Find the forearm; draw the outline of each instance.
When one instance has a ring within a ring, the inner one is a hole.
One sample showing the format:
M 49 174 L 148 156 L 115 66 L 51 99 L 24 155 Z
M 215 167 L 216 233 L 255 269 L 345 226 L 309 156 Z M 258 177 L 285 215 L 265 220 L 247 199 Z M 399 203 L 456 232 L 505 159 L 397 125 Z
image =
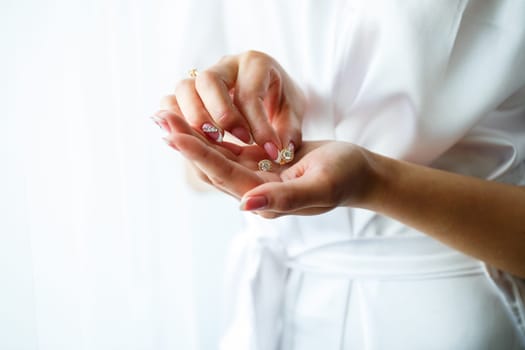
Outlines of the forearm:
M 525 188 L 455 174 L 371 154 L 370 159 L 375 186 L 373 191 L 366 197 L 362 206 L 393 218 L 427 234 L 465 253 L 518 276 L 525 277 Z

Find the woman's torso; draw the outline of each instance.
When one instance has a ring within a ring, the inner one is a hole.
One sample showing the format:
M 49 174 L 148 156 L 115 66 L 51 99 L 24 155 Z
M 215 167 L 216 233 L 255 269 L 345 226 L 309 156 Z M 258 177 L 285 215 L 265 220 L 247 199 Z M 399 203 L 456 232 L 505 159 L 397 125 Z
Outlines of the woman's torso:
M 384 155 L 489 179 L 498 178 L 523 162 L 525 123 L 525 70 L 518 68 L 525 63 L 523 42 L 525 23 L 525 3 L 518 0 L 496 1 L 472 1 L 452 0 L 440 2 L 427 0 L 371 1 L 268 1 L 260 2 L 229 0 L 224 8 L 224 22 L 228 53 L 255 49 L 274 56 L 306 92 L 309 103 L 304 119 L 303 134 L 305 139 L 335 139 L 356 143 Z M 347 327 L 353 322 L 363 325 L 363 312 L 358 306 L 348 309 L 349 304 L 376 306 L 379 313 L 389 313 L 380 327 L 389 327 L 404 310 L 420 311 L 418 316 L 407 320 L 405 327 L 426 326 L 427 332 L 441 322 L 449 322 L 449 331 L 460 329 L 457 338 L 474 336 L 494 326 L 494 320 L 508 320 L 508 325 L 498 321 L 503 330 L 495 333 L 514 344 L 515 332 L 509 329 L 510 320 L 492 286 L 481 272 L 460 281 L 439 279 L 416 286 L 405 283 L 360 282 L 347 276 L 329 277 L 332 268 L 316 254 L 356 239 L 384 237 L 422 237 L 421 233 L 390 219 L 360 209 L 338 208 L 324 215 L 309 217 L 292 216 L 269 221 L 249 216 L 246 234 L 280 248 L 280 260 L 291 261 L 299 256 L 311 257 L 318 269 L 314 274 L 295 268 L 288 272 L 286 294 L 297 293 L 293 300 L 309 300 L 289 316 L 283 343 L 302 333 L 308 338 L 325 320 L 328 328 Z M 427 317 L 438 307 L 458 311 L 467 299 L 473 312 L 448 313 L 442 318 Z M 399 296 L 415 297 L 420 302 L 404 309 Z M 343 319 L 327 321 L 330 313 L 338 313 L 346 305 Z M 443 299 L 435 291 L 445 292 L 455 290 L 452 297 L 439 302 L 431 298 Z M 340 294 L 338 306 L 331 305 L 331 293 Z M 511 180 L 517 184 L 524 179 L 521 169 Z M 479 310 L 488 302 L 495 307 L 484 313 Z M 435 333 L 445 342 L 446 327 Z M 309 304 L 320 308 L 309 317 Z M 299 282 L 312 285 L 308 288 L 299 287 Z M 411 331 L 388 334 L 417 334 Z M 477 326 L 457 327 L 471 322 Z M 488 318 L 486 323 L 480 322 L 484 314 Z M 461 334 L 461 329 L 477 331 Z M 490 315 L 501 315 L 488 322 Z M 284 349 L 294 348 L 288 342 Z

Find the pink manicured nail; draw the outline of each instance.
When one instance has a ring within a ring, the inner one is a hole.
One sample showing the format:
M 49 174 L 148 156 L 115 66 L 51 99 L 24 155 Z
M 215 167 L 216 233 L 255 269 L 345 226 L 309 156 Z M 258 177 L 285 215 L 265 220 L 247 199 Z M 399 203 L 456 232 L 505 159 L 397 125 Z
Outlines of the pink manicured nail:
M 280 162 L 280 153 L 276 145 L 270 142 L 266 142 L 263 146 L 268 155 L 272 158 L 271 159 L 278 163 Z
M 219 143 L 223 141 L 223 135 L 219 128 L 209 123 L 204 123 L 201 128 L 204 133 L 210 138 L 215 141 Z
M 161 117 L 157 116 L 158 115 L 153 115 L 151 118 L 161 129 L 168 133 L 172 132 L 171 131 L 171 129 L 169 125 L 166 120 Z
M 247 197 L 243 198 L 240 204 L 240 209 L 246 211 L 251 211 L 264 209 L 268 206 L 268 201 L 266 197 L 261 195 L 256 195 L 258 196 Z
M 237 127 L 231 130 L 231 134 L 232 134 L 240 140 L 244 142 L 245 143 L 250 144 L 253 142 L 252 139 L 251 134 L 243 127 Z

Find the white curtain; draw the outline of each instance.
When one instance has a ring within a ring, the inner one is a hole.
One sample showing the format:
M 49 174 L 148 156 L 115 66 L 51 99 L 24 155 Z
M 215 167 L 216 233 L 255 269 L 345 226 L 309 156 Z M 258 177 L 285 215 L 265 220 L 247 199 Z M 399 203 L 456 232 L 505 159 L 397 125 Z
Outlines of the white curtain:
M 198 62 L 184 53 L 190 41 L 205 44 L 202 31 L 193 27 L 200 11 L 213 9 L 213 3 L 170 0 L 89 0 L 0 0 L 0 349 L 48 350 L 75 349 L 214 349 L 221 330 L 221 278 L 224 254 L 229 240 L 240 224 L 235 202 L 216 194 L 196 194 L 187 188 L 181 158 L 160 140 L 161 133 L 148 117 L 156 111 L 160 96 L 169 93 L 191 65 L 201 67 L 216 59 L 212 51 Z

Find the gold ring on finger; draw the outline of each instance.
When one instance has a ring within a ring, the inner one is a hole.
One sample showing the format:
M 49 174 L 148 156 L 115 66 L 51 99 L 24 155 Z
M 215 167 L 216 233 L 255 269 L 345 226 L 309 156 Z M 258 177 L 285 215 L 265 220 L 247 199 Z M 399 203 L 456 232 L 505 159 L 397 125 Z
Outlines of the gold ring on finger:
M 188 71 L 188 74 L 191 79 L 192 78 L 196 78 L 198 75 L 198 70 L 195 68 L 193 68 Z

